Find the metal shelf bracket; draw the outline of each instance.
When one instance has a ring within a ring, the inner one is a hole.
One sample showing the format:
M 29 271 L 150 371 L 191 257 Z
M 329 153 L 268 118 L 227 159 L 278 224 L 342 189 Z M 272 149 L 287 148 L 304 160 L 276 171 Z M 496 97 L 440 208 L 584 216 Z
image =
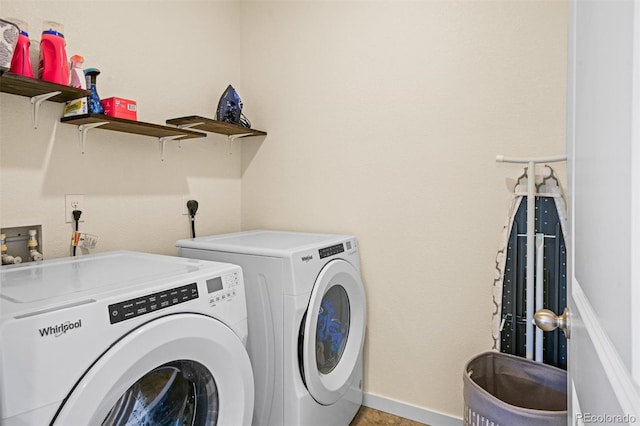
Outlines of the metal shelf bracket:
M 159 140 L 161 156 L 161 161 L 164 161 L 164 150 L 165 142 L 174 140 L 179 139 L 185 137 L 185 135 L 171 135 L 173 136 L 168 136 L 160 137 Z
M 61 91 L 56 91 L 47 93 L 31 97 L 30 101 L 33 106 L 32 116 L 34 129 L 37 129 L 39 108 L 41 104 L 48 99 L 58 95 L 62 93 Z
M 241 134 L 236 134 L 228 135 L 229 147 L 229 155 L 232 155 L 232 146 L 233 142 L 237 139 L 254 135 L 253 133 L 243 133 Z
M 180 129 L 185 129 L 189 130 L 205 124 L 204 122 L 195 122 L 191 123 L 179 124 L 175 126 Z M 182 140 L 179 140 L 179 144 L 178 147 L 182 149 Z
M 81 148 L 81 153 L 84 154 L 85 152 L 86 135 L 89 130 L 100 126 L 108 124 L 108 122 L 96 122 L 92 123 L 83 124 L 78 126 L 78 131 L 79 141 Z
M 206 124 L 203 122 L 193 122 L 195 123 L 181 124 L 177 125 L 178 128 L 183 129 L 189 129 Z

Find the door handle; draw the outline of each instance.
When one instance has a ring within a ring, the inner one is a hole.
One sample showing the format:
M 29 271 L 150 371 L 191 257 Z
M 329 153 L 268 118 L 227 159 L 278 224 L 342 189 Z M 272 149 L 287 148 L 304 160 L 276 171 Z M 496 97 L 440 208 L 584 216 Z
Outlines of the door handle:
M 569 312 L 568 307 L 565 307 L 562 316 L 557 316 L 553 311 L 546 309 L 542 309 L 535 312 L 533 320 L 536 326 L 545 331 L 552 331 L 558 328 L 562 330 L 566 338 L 570 339 Z

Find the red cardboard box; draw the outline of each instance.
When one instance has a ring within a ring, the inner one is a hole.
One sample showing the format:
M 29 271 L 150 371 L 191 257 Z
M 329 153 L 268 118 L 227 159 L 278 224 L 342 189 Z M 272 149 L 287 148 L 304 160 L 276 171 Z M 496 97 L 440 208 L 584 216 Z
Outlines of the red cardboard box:
M 112 97 L 101 100 L 101 103 L 104 109 L 105 115 L 120 118 L 132 120 L 137 120 L 137 105 L 135 101 L 127 99 L 116 97 Z

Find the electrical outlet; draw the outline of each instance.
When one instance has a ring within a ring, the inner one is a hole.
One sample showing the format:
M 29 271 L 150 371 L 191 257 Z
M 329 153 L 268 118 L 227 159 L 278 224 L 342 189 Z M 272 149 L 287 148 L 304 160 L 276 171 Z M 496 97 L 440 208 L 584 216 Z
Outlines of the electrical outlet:
M 82 211 L 80 222 L 84 222 L 82 218 L 87 214 L 84 208 L 84 195 L 78 194 L 65 194 L 65 222 L 70 223 L 74 222 L 73 213 L 72 215 L 73 210 L 78 210 Z

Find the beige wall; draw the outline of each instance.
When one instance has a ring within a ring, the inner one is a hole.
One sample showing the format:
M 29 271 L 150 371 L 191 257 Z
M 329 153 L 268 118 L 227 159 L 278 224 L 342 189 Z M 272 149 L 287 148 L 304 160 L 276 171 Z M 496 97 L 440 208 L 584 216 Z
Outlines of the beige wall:
M 490 349 L 491 319 L 491 289 L 496 251 L 509 204 L 505 178 L 521 175 L 522 167 L 495 163 L 495 155 L 541 156 L 564 153 L 564 127 L 567 7 L 565 2 L 480 1 L 368 2 L 243 2 L 243 87 L 258 106 L 251 120 L 270 132 L 264 142 L 243 143 L 242 226 L 245 230 L 259 227 L 354 234 L 359 238 L 369 311 L 366 348 L 365 391 L 447 414 L 462 415 L 462 366 L 472 355 Z
M 29 98 L 2 93 L 0 97 L 0 225 L 5 226 L 43 224 L 43 253 L 49 258 L 68 255 L 72 225 L 64 222 L 65 194 L 84 194 L 85 207 L 80 230 L 99 236 L 97 251 L 123 248 L 175 254 L 175 240 L 191 236 L 188 216 L 182 214 L 185 200 L 194 197 L 200 202 L 196 228 L 200 234 L 240 230 L 240 149 L 235 145 L 230 156 L 226 137 L 212 134 L 206 138 L 183 142 L 180 149 L 177 142 L 167 142 L 164 163 L 160 159 L 159 142 L 154 138 L 102 130 L 88 131 L 85 156 L 80 153 L 76 126 L 59 123 L 63 108 L 61 104 L 45 102 L 41 108 L 38 130 L 31 126 L 31 107 Z M 146 2 L 0 1 L 1 16 L 21 18 L 29 23 L 32 49 L 37 53 L 43 19 L 64 23 L 68 55 L 81 54 L 85 59 L 84 67 L 96 67 L 101 70 L 97 86 L 101 97 L 119 96 L 137 101 L 139 121 L 161 124 L 169 118 L 198 114 L 213 118 L 219 96 L 229 83 L 239 84 L 240 57 L 239 30 L 240 17 L 238 3 L 160 1 Z
M 42 19 L 64 22 L 69 52 L 85 55 L 85 66 L 99 67 L 98 88 L 101 97 L 118 96 L 137 100 L 141 121 L 163 123 L 166 118 L 197 114 L 212 117 L 217 100 L 228 83 L 237 86 L 254 127 L 268 131 L 268 137 L 248 139 L 234 146 L 229 156 L 226 137 L 219 136 L 167 146 L 165 161 L 161 163 L 156 139 L 100 130 L 89 131 L 86 155 L 80 155 L 75 126 L 60 124 L 61 104 L 43 104 L 38 130 L 32 129 L 29 99 L 0 93 L 0 225 L 5 226 L 42 223 L 46 257 L 68 255 L 71 224 L 64 223 L 64 194 L 85 194 L 86 213 L 80 229 L 100 236 L 97 251 L 123 248 L 173 254 L 175 240 L 189 235 L 188 219 L 181 214 L 184 198 L 195 197 L 199 200 L 198 230 L 200 235 L 261 227 L 354 234 L 359 238 L 369 311 L 365 391 L 457 417 L 462 414 L 461 375 L 465 360 L 490 347 L 491 291 L 495 254 L 509 202 L 504 178 L 519 176 L 522 167 L 494 163 L 495 154 L 534 156 L 563 153 L 567 7 L 566 2 L 510 1 L 206 2 L 37 2 L 0 0 L 0 15 L 22 17 L 30 23 L 32 39 L 37 40 Z

